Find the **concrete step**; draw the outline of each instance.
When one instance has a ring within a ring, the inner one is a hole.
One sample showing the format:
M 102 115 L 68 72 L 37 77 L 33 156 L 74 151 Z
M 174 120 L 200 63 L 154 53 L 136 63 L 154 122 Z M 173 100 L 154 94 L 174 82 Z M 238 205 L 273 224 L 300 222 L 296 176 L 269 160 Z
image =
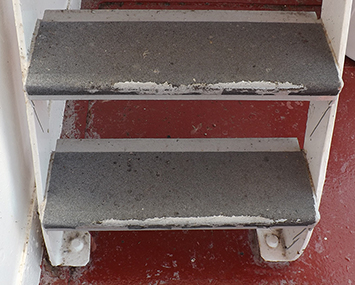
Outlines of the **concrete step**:
M 97 20 L 94 15 L 84 11 L 71 14 L 52 11 L 50 16 L 39 22 L 34 42 L 26 85 L 27 92 L 31 99 L 106 99 L 212 99 L 235 100 L 277 100 L 281 99 L 322 100 L 336 96 L 340 91 L 342 84 L 335 62 L 321 23 L 312 17 L 300 16 L 300 21 L 295 20 L 294 12 L 287 21 L 287 14 L 267 13 L 235 13 L 241 19 L 228 17 L 215 20 L 212 16 L 209 21 L 190 14 L 183 19 L 159 20 L 143 21 L 120 18 L 122 11 L 118 11 L 117 18 L 112 16 L 113 11 L 104 14 Z M 260 22 L 256 21 L 259 16 Z
M 243 151 L 225 150 L 215 151 L 207 150 L 203 152 L 190 151 L 159 152 L 151 148 L 147 151 L 128 152 L 120 151 L 113 152 L 57 151 L 54 155 L 50 171 L 43 225 L 46 229 L 55 230 L 73 229 L 92 230 L 180 229 L 207 228 L 246 228 L 300 226 L 315 224 L 318 220 L 318 212 L 315 207 L 314 196 L 306 161 L 301 151 Z

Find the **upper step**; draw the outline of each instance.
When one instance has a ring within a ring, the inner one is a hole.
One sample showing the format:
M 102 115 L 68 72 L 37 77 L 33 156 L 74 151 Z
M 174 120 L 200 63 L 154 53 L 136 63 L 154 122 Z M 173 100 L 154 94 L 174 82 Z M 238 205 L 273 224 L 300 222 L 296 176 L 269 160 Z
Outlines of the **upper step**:
M 263 22 L 255 22 L 256 13 L 253 20 L 242 16 L 240 21 L 225 19 L 205 21 L 200 20 L 194 21 L 191 13 L 184 20 L 156 21 L 127 21 L 119 17 L 107 20 L 92 20 L 89 16 L 81 17 L 79 12 L 73 13 L 72 18 L 61 21 L 58 10 L 51 19 L 41 20 L 34 40 L 32 56 L 26 84 L 26 90 L 31 99 L 236 99 L 284 99 L 317 97 L 322 98 L 337 95 L 342 85 L 332 53 L 330 49 L 321 23 L 315 20 L 303 22 L 288 21 L 268 12 L 269 20 L 265 21 L 265 14 L 259 16 Z

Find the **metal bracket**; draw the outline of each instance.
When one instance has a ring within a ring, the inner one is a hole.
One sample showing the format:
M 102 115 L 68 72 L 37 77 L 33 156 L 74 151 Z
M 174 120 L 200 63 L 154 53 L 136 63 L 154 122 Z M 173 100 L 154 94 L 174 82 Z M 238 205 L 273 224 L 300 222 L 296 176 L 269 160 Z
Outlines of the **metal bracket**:
M 279 228 L 257 229 L 257 235 L 259 244 L 260 252 L 261 257 L 266 261 L 275 262 L 294 261 L 300 257 L 306 248 L 311 236 L 314 225 L 309 227 L 295 227 Z
M 91 236 L 89 232 L 83 231 L 48 231 L 44 230 L 44 239 L 46 243 L 47 250 L 52 266 L 85 266 L 89 262 L 90 258 Z

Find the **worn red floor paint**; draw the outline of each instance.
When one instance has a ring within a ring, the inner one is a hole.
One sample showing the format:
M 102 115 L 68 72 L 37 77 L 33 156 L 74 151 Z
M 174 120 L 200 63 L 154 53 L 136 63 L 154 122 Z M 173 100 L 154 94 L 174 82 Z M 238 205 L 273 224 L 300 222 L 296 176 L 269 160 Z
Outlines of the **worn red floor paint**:
M 308 110 L 308 102 L 275 102 L 221 101 L 90 101 L 87 117 L 87 127 L 84 137 L 90 138 L 217 138 L 254 137 L 299 137 L 299 141 L 303 142 Z
M 290 11 L 311 11 L 316 12 L 318 16 L 320 15 L 322 0 L 210 0 L 180 0 L 182 1 L 174 0 L 144 0 L 140 1 L 128 0 L 84 0 L 82 3 L 82 9 L 153 9 L 176 10 L 253 10 L 267 10 Z

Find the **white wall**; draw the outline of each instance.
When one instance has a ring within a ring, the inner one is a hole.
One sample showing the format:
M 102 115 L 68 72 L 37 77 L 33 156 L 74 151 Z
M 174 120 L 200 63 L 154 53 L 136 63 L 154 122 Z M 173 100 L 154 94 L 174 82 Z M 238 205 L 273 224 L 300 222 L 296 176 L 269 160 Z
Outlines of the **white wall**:
M 37 285 L 40 277 L 40 266 L 42 251 L 42 238 L 37 206 L 36 191 L 42 203 L 44 181 L 37 181 L 37 188 L 35 193 L 35 178 L 42 169 L 44 173 L 44 180 L 47 173 L 48 161 L 51 149 L 53 133 L 60 133 L 61 118 L 64 102 L 52 103 L 47 101 L 37 102 L 36 107 L 38 115 L 44 125 L 48 125 L 48 131 L 44 133 L 40 132 L 40 143 L 38 143 L 38 123 L 31 104 L 24 95 L 23 84 L 23 79 L 26 75 L 28 63 L 28 54 L 36 21 L 42 18 L 44 10 L 49 9 L 80 8 L 80 0 L 0 0 L 0 284 Z M 40 170 L 38 160 L 47 161 Z M 55 127 L 53 132 L 53 123 Z
M 31 216 L 31 201 L 33 197 L 34 185 L 34 179 L 30 144 L 23 92 L 22 87 L 22 79 L 13 10 L 12 9 L 12 0 L 1 0 L 0 3 L 0 284 L 18 284 L 21 270 L 21 263 L 23 262 L 27 235 L 29 228 L 29 216 Z M 37 271 L 39 275 L 39 267 Z

